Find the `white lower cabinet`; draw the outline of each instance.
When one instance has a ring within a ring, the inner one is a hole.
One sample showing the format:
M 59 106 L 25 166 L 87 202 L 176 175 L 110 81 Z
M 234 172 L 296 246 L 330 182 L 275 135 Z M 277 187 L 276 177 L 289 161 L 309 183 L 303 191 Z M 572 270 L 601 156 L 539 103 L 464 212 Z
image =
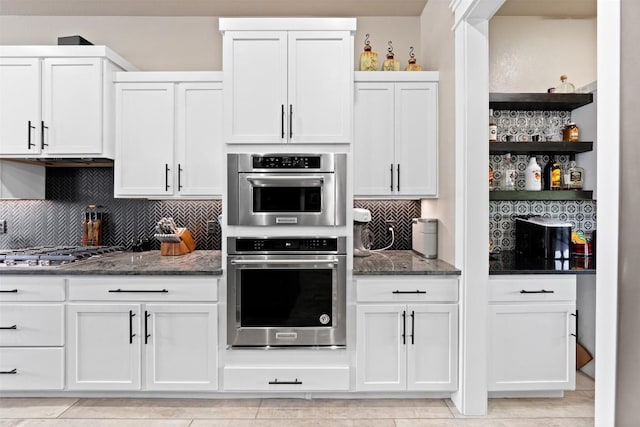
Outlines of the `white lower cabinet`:
M 50 390 L 62 390 L 64 386 L 64 347 L 65 343 L 64 322 L 65 279 L 36 276 L 1 276 L 0 281 L 0 390 L 7 391 Z
M 217 299 L 217 280 L 204 279 L 146 278 L 118 278 L 71 279 L 69 286 L 71 303 L 67 304 L 67 387 L 71 390 L 161 390 L 192 391 L 217 389 L 217 336 L 218 332 Z M 204 301 L 199 303 L 181 302 L 191 300 Z
M 361 391 L 453 391 L 457 389 L 458 327 L 457 279 L 408 280 L 386 279 L 357 279 L 358 302 L 357 309 L 357 361 L 356 390 Z M 383 303 L 370 304 L 376 299 Z M 404 302 L 413 299 L 415 303 Z M 386 287 L 386 292 L 381 291 Z
M 502 391 L 525 391 L 570 390 L 575 389 L 575 337 L 576 281 L 574 276 L 502 276 L 491 278 L 489 283 L 488 332 L 488 388 L 489 392 Z

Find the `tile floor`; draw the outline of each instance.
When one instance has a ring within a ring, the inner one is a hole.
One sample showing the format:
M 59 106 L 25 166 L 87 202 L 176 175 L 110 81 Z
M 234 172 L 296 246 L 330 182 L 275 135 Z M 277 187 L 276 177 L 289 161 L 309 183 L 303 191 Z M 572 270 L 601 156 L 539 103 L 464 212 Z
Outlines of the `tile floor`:
M 46 398 L 0 398 L 0 427 L 78 427 L 82 426 L 111 427 L 304 427 L 417 427 L 421 426 L 440 427 L 581 427 L 594 425 L 594 385 L 592 380 L 579 372 L 576 376 L 576 391 L 566 392 L 564 399 L 490 399 L 487 417 L 465 417 L 458 412 L 449 399 L 322 399 L 309 400 L 299 399 L 104 399 Z

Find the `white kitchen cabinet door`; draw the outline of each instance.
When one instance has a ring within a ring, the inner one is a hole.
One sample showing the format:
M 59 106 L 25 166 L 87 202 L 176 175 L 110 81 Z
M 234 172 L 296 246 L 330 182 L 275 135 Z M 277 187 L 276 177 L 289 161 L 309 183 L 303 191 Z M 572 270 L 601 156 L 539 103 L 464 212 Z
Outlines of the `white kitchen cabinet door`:
M 385 305 L 357 305 L 357 359 L 356 388 L 360 391 L 393 391 L 406 390 L 407 382 L 406 345 L 406 305 L 383 304 Z
M 142 337 L 141 326 L 140 304 L 67 304 L 67 387 L 71 390 L 139 390 L 141 382 L 141 349 L 140 341 Z
M 489 304 L 488 347 L 488 391 L 553 390 L 571 390 L 575 388 L 575 338 L 571 335 L 575 333 L 575 304 L 533 303 L 529 304 Z
M 145 350 L 145 385 L 147 390 L 217 390 L 217 306 L 213 304 L 177 305 L 147 304 L 145 308 L 144 330 L 142 339 Z
M 117 83 L 116 88 L 116 155 L 114 176 L 116 196 L 164 196 L 174 194 L 174 176 L 177 172 L 174 167 L 174 83 Z
M 392 194 L 394 177 L 393 171 L 394 155 L 394 83 L 355 83 L 354 128 L 354 193 L 359 196 L 375 196 Z
M 48 154 L 73 155 L 79 154 L 88 155 L 100 155 L 103 151 L 103 86 L 102 82 L 103 70 L 103 58 L 46 58 L 43 63 L 42 122 L 39 129 L 43 145 L 42 150 Z
M 222 194 L 222 184 L 225 167 L 223 152 L 223 92 L 222 83 L 178 83 L 177 88 L 177 137 L 176 141 L 177 151 L 176 164 L 177 172 L 173 175 L 177 177 L 174 183 L 177 193 L 182 196 L 213 196 Z
M 412 82 L 410 83 L 395 83 L 395 148 L 396 178 L 395 187 L 397 195 L 423 197 L 437 197 L 438 158 L 437 121 L 437 83 L 424 83 Z
M 458 354 L 457 350 L 458 306 L 453 304 L 416 304 L 407 306 L 407 390 L 434 391 L 453 391 L 457 389 Z
M 0 154 L 39 154 L 41 147 L 40 135 L 41 113 L 41 66 L 39 58 L 0 58 Z
M 352 116 L 353 102 L 352 93 L 353 71 L 352 64 L 351 37 L 348 31 L 293 31 L 288 33 L 288 91 L 289 143 L 350 143 L 352 139 Z
M 286 142 L 288 125 L 287 78 L 287 33 L 283 31 L 229 31 L 224 34 L 223 52 L 225 95 L 225 109 L 224 130 L 226 143 L 272 144 Z

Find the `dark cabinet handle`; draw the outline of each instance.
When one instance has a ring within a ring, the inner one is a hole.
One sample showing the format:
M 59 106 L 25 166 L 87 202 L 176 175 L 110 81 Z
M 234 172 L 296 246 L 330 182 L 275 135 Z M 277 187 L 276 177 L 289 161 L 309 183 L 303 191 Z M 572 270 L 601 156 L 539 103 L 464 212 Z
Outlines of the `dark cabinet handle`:
M 145 330 L 145 344 L 149 343 L 148 342 L 148 338 L 152 335 L 148 334 L 148 318 L 150 317 L 150 313 L 148 313 L 145 309 L 144 332 Z
M 402 315 L 403 331 L 402 335 L 403 343 L 404 344 L 406 345 L 406 311 L 403 311 Z
M 0 293 L 18 293 L 18 289 L 13 289 L 11 290 L 0 290 Z
M 183 170 L 180 163 L 179 165 L 178 163 L 178 191 L 180 191 L 182 187 L 181 180 L 181 174 Z
M 398 164 L 397 167 L 397 191 L 400 191 L 400 164 Z
M 31 130 L 36 128 L 34 127 L 36 126 L 32 126 L 31 121 L 28 121 L 28 149 L 30 150 L 31 147 L 36 145 L 33 143 L 31 141 Z
M 165 164 L 165 191 L 168 191 L 169 187 L 170 187 L 168 177 L 170 169 L 168 164 Z
M 413 291 L 404 291 L 396 290 L 391 293 L 396 294 L 425 294 L 428 292 L 419 290 Z
M 571 332 L 570 336 L 577 337 L 577 335 L 572 333 Z
M 45 129 L 48 129 L 48 126 L 45 126 L 44 121 L 41 121 L 41 148 L 44 149 L 46 145 L 47 146 L 50 144 L 45 143 Z
M 285 137 L 285 108 L 284 104 L 281 104 L 281 138 L 284 139 Z
M 393 164 L 391 164 L 390 167 L 390 190 L 393 191 L 394 180 L 393 173 Z
M 17 325 L 14 324 L 14 325 L 7 327 L 0 327 L 0 330 L 17 330 Z
M 555 292 L 552 290 L 547 290 L 543 289 L 541 290 L 535 291 L 531 291 L 521 290 L 520 293 L 523 294 L 541 294 L 539 293 L 546 294 L 551 294 Z
M 293 136 L 293 113 L 292 104 L 290 104 L 289 115 L 289 138 L 292 138 Z
M 10 371 L 0 371 L 0 374 L 17 374 L 17 369 L 15 368 Z
M 133 333 L 133 318 L 135 315 L 131 309 L 129 312 L 129 343 L 132 344 L 133 342 L 133 337 L 137 335 Z
M 268 384 L 273 385 L 300 385 L 303 383 L 296 378 L 294 381 L 279 381 L 277 378 L 272 381 L 269 381 Z
M 166 289 L 158 290 L 128 290 L 117 289 L 113 290 L 108 290 L 109 293 L 166 293 L 170 292 Z
M 415 326 L 415 313 L 412 309 L 411 316 L 411 342 L 412 346 L 414 344 Z

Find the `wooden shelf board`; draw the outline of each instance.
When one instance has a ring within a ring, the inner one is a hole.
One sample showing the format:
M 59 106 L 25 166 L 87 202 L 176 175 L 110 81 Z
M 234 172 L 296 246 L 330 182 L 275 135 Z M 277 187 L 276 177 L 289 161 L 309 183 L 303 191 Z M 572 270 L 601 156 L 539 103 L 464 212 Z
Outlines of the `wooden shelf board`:
M 592 151 L 593 147 L 593 142 L 585 141 L 578 142 L 552 141 L 545 142 L 489 142 L 489 149 L 490 153 L 568 153 L 572 154 L 581 153 Z
M 498 110 L 540 110 L 569 111 L 593 102 L 593 94 L 587 93 L 558 94 L 554 93 L 490 93 L 489 107 Z
M 552 201 L 564 201 L 587 200 L 592 200 L 593 195 L 593 191 L 561 190 L 556 191 L 490 191 L 489 195 L 489 199 L 493 201 L 519 201 L 534 200 L 543 201 L 547 200 Z

